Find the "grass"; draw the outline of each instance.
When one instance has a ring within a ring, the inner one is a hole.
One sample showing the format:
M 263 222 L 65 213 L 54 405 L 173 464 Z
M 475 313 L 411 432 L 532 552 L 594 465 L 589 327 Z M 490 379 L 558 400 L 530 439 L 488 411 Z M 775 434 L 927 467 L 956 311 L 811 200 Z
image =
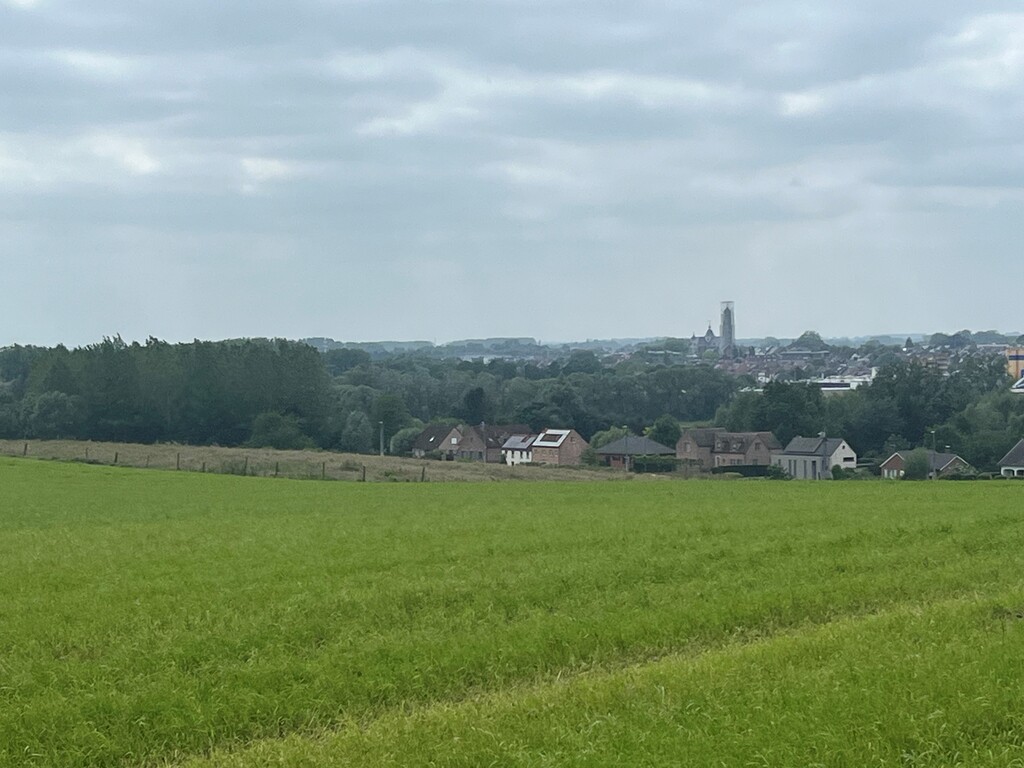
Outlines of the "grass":
M 1021 765 L 1024 621 L 1019 488 L 1011 483 L 744 483 L 358 484 L 310 483 L 0 459 L 0 765 L 20 766 L 461 765 Z
M 620 480 L 636 479 L 634 474 L 605 468 L 563 467 L 532 465 L 508 466 L 504 464 L 462 461 L 452 462 L 313 450 L 281 450 L 234 447 L 117 443 L 65 440 L 0 440 L 0 455 L 76 462 L 100 465 L 281 478 L 379 482 L 469 482 L 551 480 L 569 481 Z

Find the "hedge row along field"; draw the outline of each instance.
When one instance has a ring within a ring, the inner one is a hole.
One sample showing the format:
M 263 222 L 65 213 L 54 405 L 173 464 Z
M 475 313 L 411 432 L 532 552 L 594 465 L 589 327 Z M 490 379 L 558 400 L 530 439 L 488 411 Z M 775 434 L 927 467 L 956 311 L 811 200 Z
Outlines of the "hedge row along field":
M 0 766 L 482 765 L 1024 765 L 1024 585 L 1021 487 L 1013 483 L 767 483 L 339 484 L 157 472 L 0 458 Z

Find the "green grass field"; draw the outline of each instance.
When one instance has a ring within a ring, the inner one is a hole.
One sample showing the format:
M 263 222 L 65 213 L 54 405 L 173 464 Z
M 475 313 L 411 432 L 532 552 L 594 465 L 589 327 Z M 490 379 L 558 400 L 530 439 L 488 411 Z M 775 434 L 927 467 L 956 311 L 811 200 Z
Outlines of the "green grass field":
M 1024 766 L 1024 496 L 1016 483 L 777 483 L 340 484 L 136 470 L 0 458 L 0 766 L 372 766 L 377 765 Z

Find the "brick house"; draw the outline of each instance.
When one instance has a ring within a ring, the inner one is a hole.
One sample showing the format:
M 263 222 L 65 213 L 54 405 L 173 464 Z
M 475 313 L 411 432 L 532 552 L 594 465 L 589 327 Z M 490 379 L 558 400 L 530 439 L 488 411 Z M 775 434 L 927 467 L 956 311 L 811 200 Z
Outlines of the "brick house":
M 970 470 L 970 465 L 963 458 L 955 454 L 939 452 L 928 450 L 928 479 L 934 479 L 961 471 Z M 905 473 L 905 466 L 909 451 L 901 451 L 895 453 L 878 466 L 882 477 L 890 479 L 898 479 L 903 477 Z
M 432 424 L 425 427 L 414 443 L 412 449 L 412 455 L 417 458 L 422 458 L 435 451 L 439 453 L 441 458 L 447 460 L 453 460 L 457 451 L 462 438 L 461 428 L 440 424 Z
M 782 446 L 771 432 L 744 432 L 740 433 L 728 432 L 720 428 L 695 428 L 684 431 L 676 445 L 676 457 L 691 465 L 707 470 L 717 467 L 736 466 L 742 465 L 767 466 L 771 463 L 772 453 L 781 450 Z
M 588 445 L 587 441 L 573 429 L 549 429 L 540 433 L 532 444 L 532 462 L 552 465 L 571 466 L 578 466 L 581 462 L 581 455 Z
M 462 437 L 455 453 L 455 458 L 464 460 L 479 461 L 487 463 L 498 463 L 503 461 L 502 446 L 511 436 L 529 434 L 531 430 L 529 426 L 520 424 L 504 425 L 488 425 L 482 424 L 478 426 L 467 427 L 463 430 Z

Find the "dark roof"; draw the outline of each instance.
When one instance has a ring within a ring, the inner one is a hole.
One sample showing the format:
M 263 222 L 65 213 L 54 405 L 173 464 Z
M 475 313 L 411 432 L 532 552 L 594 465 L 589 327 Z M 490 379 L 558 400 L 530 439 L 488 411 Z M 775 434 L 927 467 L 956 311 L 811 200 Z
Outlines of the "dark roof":
M 665 446 L 644 436 L 635 436 L 629 435 L 597 449 L 597 453 L 603 455 L 675 455 L 675 450 Z
M 1010 466 L 1019 467 L 1024 466 L 1024 439 L 1022 439 L 999 461 L 999 467 Z
M 746 453 L 754 442 L 760 440 L 768 450 L 776 450 L 781 449 L 781 445 L 771 432 L 758 432 L 736 433 L 721 432 L 715 436 L 713 451 L 717 453 Z
M 480 425 L 469 427 L 466 432 L 472 432 L 479 438 L 481 435 L 481 426 L 483 429 L 483 436 L 488 449 L 500 449 L 508 438 L 514 435 L 520 435 L 531 434 L 532 430 L 528 425 L 522 424 L 508 424 L 510 425 Z
M 528 450 L 536 439 L 536 435 L 512 435 L 506 440 L 502 446 L 502 450 L 516 450 L 523 451 Z
M 791 455 L 807 455 L 814 456 L 826 455 L 831 456 L 840 446 L 844 441 L 839 438 L 805 437 L 793 437 L 783 453 Z M 827 442 L 825 446 L 822 445 L 823 441 Z
M 692 440 L 698 447 L 713 447 L 715 443 L 715 435 L 725 432 L 724 428 L 694 428 L 685 430 L 682 435 L 682 438 L 687 438 Z
M 417 449 L 425 451 L 439 450 L 442 442 L 447 435 L 455 428 L 451 425 L 439 424 L 431 424 L 424 428 L 413 444 L 413 450 Z
M 950 453 L 936 452 L 931 450 L 927 450 L 930 472 L 940 472 L 953 462 L 959 460 L 967 464 L 967 462 L 956 454 Z M 898 451 L 883 462 L 878 466 L 883 467 L 894 458 L 898 457 L 905 462 L 908 457 L 910 451 Z
M 966 464 L 966 461 L 957 455 L 952 453 L 948 453 L 929 451 L 929 469 L 932 471 L 941 471 L 954 461 L 958 459 Z

